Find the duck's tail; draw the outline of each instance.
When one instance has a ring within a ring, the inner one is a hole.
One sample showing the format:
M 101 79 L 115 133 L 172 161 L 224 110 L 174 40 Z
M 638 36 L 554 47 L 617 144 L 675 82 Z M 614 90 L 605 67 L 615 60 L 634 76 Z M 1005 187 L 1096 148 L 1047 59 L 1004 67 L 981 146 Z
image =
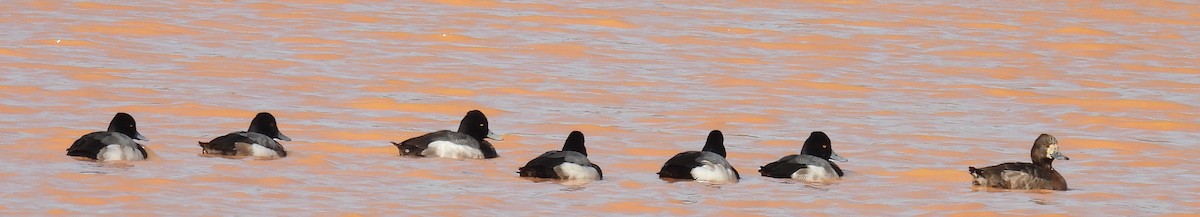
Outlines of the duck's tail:
M 517 172 L 520 177 L 525 177 L 546 178 L 559 178 L 552 168 L 528 166 L 519 168 Z
M 976 167 L 968 167 L 968 170 L 972 177 L 972 184 L 975 185 L 988 185 L 988 182 L 983 170 L 975 168 Z
M 202 147 L 201 152 L 202 150 L 202 154 L 211 154 L 209 152 L 211 144 L 206 142 L 198 141 L 198 146 Z
M 398 143 L 393 141 L 390 141 L 390 143 L 397 147 L 398 151 L 401 156 L 419 156 L 419 152 L 417 152 L 418 147 L 415 145 L 410 144 L 406 144 L 407 141 Z
M 969 173 L 974 177 L 980 177 L 983 175 L 981 170 L 974 167 L 969 166 L 968 169 Z

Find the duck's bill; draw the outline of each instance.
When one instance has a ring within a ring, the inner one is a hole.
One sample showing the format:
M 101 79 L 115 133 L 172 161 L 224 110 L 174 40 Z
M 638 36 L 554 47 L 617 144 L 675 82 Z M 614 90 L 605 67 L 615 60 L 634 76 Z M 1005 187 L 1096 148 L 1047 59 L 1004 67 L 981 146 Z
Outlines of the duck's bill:
M 147 138 L 139 133 L 137 134 L 135 134 L 134 139 L 145 141 L 150 141 Z
M 486 137 L 496 141 L 502 141 L 503 139 L 504 138 L 500 135 L 493 132 L 489 130 L 487 135 L 486 136 Z
M 291 138 L 281 133 L 278 134 L 278 139 L 280 140 L 287 141 L 291 141 Z
M 843 157 L 839 155 L 835 152 L 831 152 L 831 154 L 830 159 L 833 160 L 841 162 L 848 162 L 848 159 Z
M 1071 159 L 1060 152 L 1056 152 L 1052 155 L 1055 160 L 1069 160 Z

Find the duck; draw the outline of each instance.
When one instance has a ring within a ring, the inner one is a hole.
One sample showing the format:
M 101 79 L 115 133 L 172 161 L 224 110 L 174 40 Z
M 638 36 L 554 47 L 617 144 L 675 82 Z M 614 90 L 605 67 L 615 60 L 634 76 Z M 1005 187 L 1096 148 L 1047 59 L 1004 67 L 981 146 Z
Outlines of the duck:
M 285 149 L 276 139 L 286 141 L 291 141 L 291 138 L 281 133 L 278 127 L 276 119 L 273 115 L 267 112 L 259 112 L 252 120 L 247 131 L 236 131 L 215 138 L 208 142 L 197 142 L 202 148 L 202 154 L 226 156 L 246 156 L 258 158 L 281 158 L 285 157 L 289 154 Z
M 1067 183 L 1063 176 L 1051 165 L 1056 160 L 1071 160 L 1060 151 L 1058 141 L 1054 136 L 1047 134 L 1041 134 L 1035 141 L 1030 153 L 1032 163 L 1020 162 L 1011 162 L 980 168 L 969 166 L 968 170 L 973 179 L 972 186 L 982 186 L 1000 189 L 1029 190 L 1054 190 L 1063 191 L 1068 189 Z
M 524 166 L 518 169 L 519 177 L 547 178 L 551 179 L 572 180 L 601 180 L 603 177 L 601 168 L 589 160 L 585 145 L 584 133 L 578 131 L 572 131 L 568 136 L 561 150 L 554 150 L 548 151 L 537 157 L 532 159 Z
M 830 160 L 845 162 L 849 160 L 835 153 L 832 149 L 830 138 L 823 132 L 819 131 L 813 131 L 805 141 L 802 147 L 800 154 L 794 154 L 785 156 L 776 161 L 767 164 L 761 167 L 759 171 L 763 177 L 780 178 L 788 178 L 808 182 L 827 182 L 833 180 L 840 179 L 844 174 L 838 165 Z
M 399 149 L 400 156 L 425 157 L 434 157 L 460 159 L 488 159 L 500 157 L 492 144 L 484 139 L 488 138 L 498 141 L 503 141 L 502 137 L 492 132 L 489 128 L 487 117 L 479 110 L 471 110 L 461 119 L 458 131 L 440 130 L 405 140 L 399 143 L 390 142 Z
M 149 158 L 148 154 L 145 147 L 134 140 L 148 141 L 148 139 L 137 131 L 136 122 L 132 115 L 122 112 L 116 114 L 110 122 L 107 130 L 88 133 L 82 136 L 73 143 L 67 150 L 67 156 L 80 157 L 100 161 L 136 161 L 145 160 Z
M 676 154 L 664 163 L 658 174 L 660 178 L 681 179 L 693 180 L 701 182 L 720 184 L 725 183 L 735 183 L 740 180 L 740 176 L 734 167 L 726 160 L 727 154 L 723 142 L 724 141 L 722 132 L 718 130 L 712 130 L 709 134 L 705 144 L 701 151 L 687 151 Z

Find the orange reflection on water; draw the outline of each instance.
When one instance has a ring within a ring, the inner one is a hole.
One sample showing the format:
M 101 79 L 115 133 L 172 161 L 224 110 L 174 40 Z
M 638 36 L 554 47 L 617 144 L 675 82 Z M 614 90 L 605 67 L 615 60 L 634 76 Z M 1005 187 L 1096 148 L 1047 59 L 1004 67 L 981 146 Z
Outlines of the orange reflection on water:
M 302 213 L 344 216 L 433 215 L 694 215 L 936 215 L 959 216 L 1057 215 L 1185 216 L 1200 213 L 1200 195 L 1195 183 L 1197 115 L 1200 68 L 1193 27 L 1200 23 L 1200 6 L 1188 2 L 1148 1 L 1101 4 L 1076 0 L 1054 4 L 1009 2 L 923 3 L 844 1 L 689 3 L 598 2 L 579 4 L 439 0 L 418 2 L 332 1 L 284 2 L 195 2 L 179 7 L 137 2 L 19 2 L 3 6 L 5 35 L 0 41 L 0 128 L 0 148 L 10 155 L 0 159 L 0 212 L 6 215 L 178 215 L 183 210 L 205 210 L 194 214 L 271 215 Z M 1070 160 L 1053 162 L 1073 189 L 1063 192 L 972 189 L 966 167 L 1029 160 L 1029 146 L 1038 133 L 1056 134 Z M 502 157 L 486 160 L 401 158 L 391 142 L 438 130 L 455 129 L 464 112 L 476 109 L 487 114 L 493 131 L 506 135 L 504 141 L 492 141 Z M 133 113 L 152 153 L 150 161 L 100 163 L 64 157 L 64 149 L 82 134 L 103 129 L 114 112 Z M 796 153 L 811 130 L 830 133 L 837 153 L 851 160 L 840 164 L 848 175 L 834 184 L 818 185 L 760 177 L 758 167 L 786 155 Z M 706 131 L 725 131 L 729 160 L 743 177 L 738 184 L 717 185 L 659 180 L 655 173 L 675 153 L 702 148 Z M 246 128 L 254 113 L 267 110 L 279 117 L 289 157 L 272 160 L 203 156 L 196 142 Z M 586 133 L 589 158 L 604 168 L 605 180 L 582 184 L 517 178 L 516 169 L 546 150 L 557 150 L 572 129 Z

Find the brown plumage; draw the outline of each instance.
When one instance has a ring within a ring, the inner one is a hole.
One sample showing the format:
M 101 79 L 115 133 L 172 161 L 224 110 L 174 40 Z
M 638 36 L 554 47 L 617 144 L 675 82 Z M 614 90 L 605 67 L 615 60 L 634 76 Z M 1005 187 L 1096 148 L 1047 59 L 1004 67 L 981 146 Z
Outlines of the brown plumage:
M 973 178 L 973 185 L 1005 189 L 1020 189 L 1024 190 L 1031 189 L 1067 190 L 1067 184 L 1062 175 L 1052 167 L 1052 162 L 1057 159 L 1068 160 L 1070 159 L 1058 151 L 1058 143 L 1055 137 L 1047 134 L 1041 134 L 1035 142 L 1031 150 L 1031 157 L 1032 163 L 1012 162 L 981 168 L 969 167 L 969 171 Z

